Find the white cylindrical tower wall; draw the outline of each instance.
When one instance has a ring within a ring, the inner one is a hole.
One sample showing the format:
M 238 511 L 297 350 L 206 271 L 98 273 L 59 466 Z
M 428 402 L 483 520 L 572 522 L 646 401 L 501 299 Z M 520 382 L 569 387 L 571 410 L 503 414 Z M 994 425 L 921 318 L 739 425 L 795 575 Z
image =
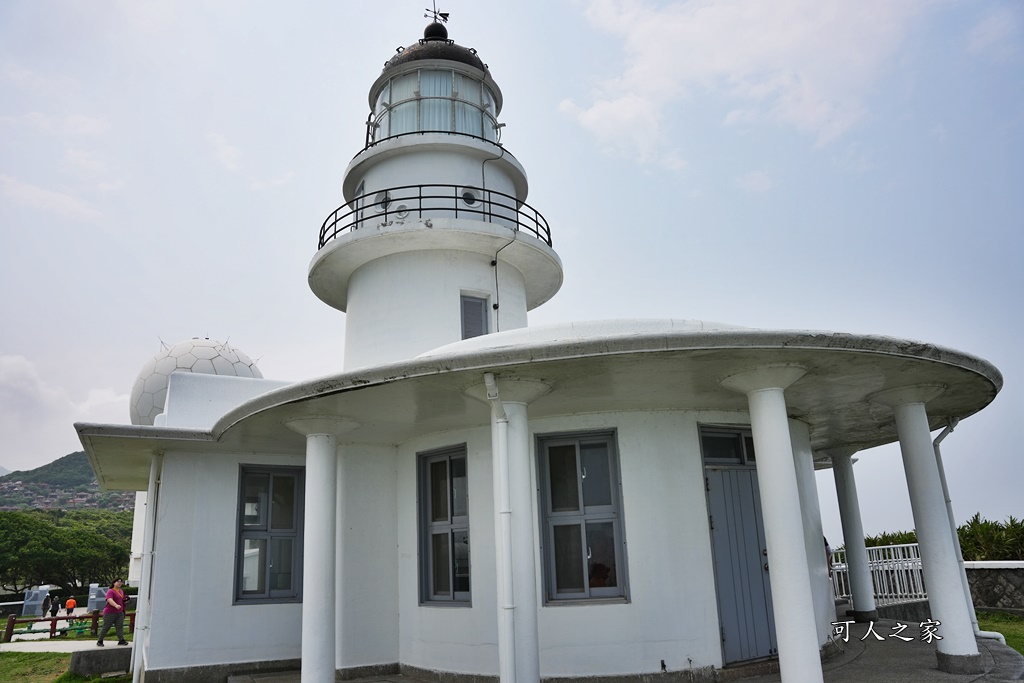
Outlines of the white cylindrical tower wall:
M 431 349 L 459 340 L 461 336 L 461 296 L 486 299 L 487 332 L 525 327 L 527 323 L 524 278 L 518 270 L 505 264 L 491 265 L 492 256 L 456 249 L 404 252 L 378 258 L 360 267 L 350 278 L 345 345 L 345 368 L 363 367 L 398 358 L 411 358 Z

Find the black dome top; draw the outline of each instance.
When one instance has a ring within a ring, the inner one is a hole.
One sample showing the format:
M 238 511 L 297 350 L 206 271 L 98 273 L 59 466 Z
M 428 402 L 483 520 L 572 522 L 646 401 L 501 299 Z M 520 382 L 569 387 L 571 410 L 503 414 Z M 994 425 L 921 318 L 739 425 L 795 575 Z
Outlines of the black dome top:
M 413 61 L 439 59 L 459 62 L 476 68 L 487 73 L 487 67 L 477 54 L 475 49 L 461 46 L 448 39 L 447 29 L 442 23 L 434 22 L 427 26 L 424 32 L 424 37 L 416 43 L 407 47 L 385 63 L 384 68 L 385 72 L 393 68 Z

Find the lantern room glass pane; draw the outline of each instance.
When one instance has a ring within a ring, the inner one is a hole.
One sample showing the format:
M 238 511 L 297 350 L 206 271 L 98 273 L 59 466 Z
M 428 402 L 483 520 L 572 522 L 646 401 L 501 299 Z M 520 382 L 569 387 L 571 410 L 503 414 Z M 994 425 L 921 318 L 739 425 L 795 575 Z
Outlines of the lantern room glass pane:
M 477 104 L 481 104 L 481 86 L 480 82 L 465 75 L 456 73 L 455 76 L 454 86 L 458 99 Z
M 455 102 L 455 128 L 456 132 L 463 133 L 479 137 L 483 137 L 483 131 L 482 114 L 478 107 L 462 102 Z
M 420 72 L 420 93 L 421 97 L 438 97 L 451 98 L 453 80 L 451 71 L 438 71 L 424 70 Z
M 413 72 L 396 78 L 391 80 L 391 102 L 396 104 L 405 100 L 414 99 L 418 84 L 418 72 Z
M 417 129 L 417 102 L 411 101 L 396 106 L 392 109 L 391 116 L 391 129 L 389 135 L 398 135 L 404 133 L 415 132 Z

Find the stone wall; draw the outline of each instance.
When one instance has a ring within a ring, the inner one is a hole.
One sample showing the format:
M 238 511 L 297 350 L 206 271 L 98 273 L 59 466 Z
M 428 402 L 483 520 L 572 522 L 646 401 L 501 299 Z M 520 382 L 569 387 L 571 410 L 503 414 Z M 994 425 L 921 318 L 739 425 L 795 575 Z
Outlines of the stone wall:
M 975 608 L 981 609 L 1024 610 L 1024 562 L 964 562 Z

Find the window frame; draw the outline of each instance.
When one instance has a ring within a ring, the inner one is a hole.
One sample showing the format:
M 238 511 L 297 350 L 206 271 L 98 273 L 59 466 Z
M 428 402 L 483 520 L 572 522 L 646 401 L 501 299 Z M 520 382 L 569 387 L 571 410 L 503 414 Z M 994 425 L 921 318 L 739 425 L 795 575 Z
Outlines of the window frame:
M 302 603 L 303 544 L 304 532 L 305 472 L 304 467 L 240 464 L 237 506 L 233 604 Z M 247 540 L 263 540 L 267 542 L 264 563 L 260 569 L 265 577 L 263 590 L 258 591 L 244 591 L 244 581 L 246 557 L 245 544 Z M 265 519 L 260 525 L 246 524 L 246 487 L 248 477 L 267 476 L 266 500 L 272 504 L 266 506 Z M 291 540 L 291 585 L 285 589 L 271 587 L 272 553 L 269 546 L 274 541 Z M 274 527 L 273 495 L 276 478 L 290 478 L 294 484 L 290 527 Z
M 472 544 L 470 535 L 468 449 L 463 443 L 417 453 L 417 467 L 419 560 L 418 564 L 421 605 L 460 606 L 470 607 L 472 603 Z M 436 565 L 434 538 L 442 534 L 447 538 L 448 594 L 435 592 L 434 569 Z M 435 493 L 432 465 L 445 462 L 446 520 L 436 521 L 431 519 Z M 465 514 L 454 515 L 456 506 L 452 469 L 452 461 L 461 461 L 465 472 L 464 497 Z M 466 558 L 465 575 L 469 585 L 467 590 L 456 590 L 460 569 L 455 551 L 457 540 L 461 534 L 469 547 Z
M 490 333 L 491 322 L 489 312 L 490 308 L 489 303 L 489 297 L 486 295 L 481 296 L 476 294 L 463 292 L 460 295 L 459 308 L 461 331 L 461 339 L 464 340 L 480 336 L 484 336 Z M 467 324 L 466 305 L 469 303 L 479 303 L 480 307 L 481 321 L 481 332 L 478 334 L 467 335 Z
M 749 425 L 706 425 L 700 424 L 698 428 L 700 447 L 703 462 L 710 465 L 719 466 L 751 467 L 756 466 L 756 455 L 754 448 L 752 429 Z M 721 458 L 708 455 L 708 450 L 705 443 L 705 437 L 716 437 L 720 438 L 731 437 L 737 441 L 739 453 L 738 457 Z
M 536 436 L 537 467 L 539 491 L 540 545 L 545 604 L 591 604 L 597 602 L 629 602 L 628 560 L 622 506 L 622 482 L 616 430 L 600 430 Z M 579 527 L 582 591 L 559 591 L 557 587 L 557 557 L 555 553 L 555 527 L 570 526 L 576 523 Z M 575 457 L 577 506 L 576 510 L 553 510 L 550 462 L 550 448 L 573 445 Z M 615 586 L 591 586 L 594 580 L 589 563 L 591 555 L 587 529 L 588 524 L 608 523 L 612 524 Z M 584 491 L 585 470 L 581 446 L 605 444 L 608 461 L 608 504 L 587 506 Z

